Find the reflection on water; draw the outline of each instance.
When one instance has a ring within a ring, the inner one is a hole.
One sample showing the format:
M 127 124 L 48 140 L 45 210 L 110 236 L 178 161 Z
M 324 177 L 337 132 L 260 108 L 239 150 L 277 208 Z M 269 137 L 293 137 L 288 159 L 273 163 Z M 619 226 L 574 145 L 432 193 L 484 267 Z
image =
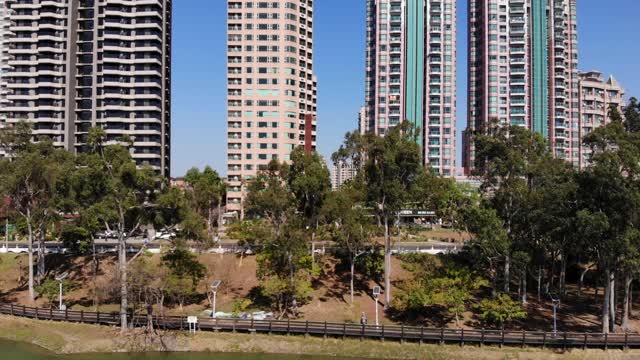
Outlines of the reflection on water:
M 33 346 L 27 344 L 0 340 L 0 358 L 8 360 L 206 360 L 282 360 L 335 360 L 335 358 L 296 356 L 271 355 L 257 354 L 230 354 L 208 353 L 154 353 L 132 354 L 92 354 L 65 356 L 52 354 L 43 349 Z

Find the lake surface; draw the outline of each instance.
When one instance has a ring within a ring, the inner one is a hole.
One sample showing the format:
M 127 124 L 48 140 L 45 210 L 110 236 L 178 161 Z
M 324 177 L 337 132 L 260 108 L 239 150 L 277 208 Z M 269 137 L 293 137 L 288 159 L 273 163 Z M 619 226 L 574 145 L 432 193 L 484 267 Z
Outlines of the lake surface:
M 105 354 L 67 355 L 55 355 L 43 349 L 27 344 L 0 340 L 0 358 L 8 360 L 206 360 L 297 360 L 335 360 L 336 358 L 299 356 L 270 355 L 258 354 L 230 354 L 208 353 L 160 353 L 126 354 Z

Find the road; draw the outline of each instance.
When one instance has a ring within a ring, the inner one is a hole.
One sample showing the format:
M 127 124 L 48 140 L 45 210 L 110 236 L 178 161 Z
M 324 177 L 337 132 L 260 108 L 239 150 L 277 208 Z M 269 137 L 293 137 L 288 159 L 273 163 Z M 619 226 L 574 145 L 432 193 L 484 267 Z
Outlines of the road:
M 392 253 L 396 255 L 401 254 L 416 253 L 439 254 L 457 252 L 461 249 L 463 245 L 443 242 L 405 242 L 392 245 Z M 206 251 L 213 253 L 239 253 L 248 249 L 238 246 L 237 242 L 221 242 Z M 29 245 L 25 242 L 9 242 L 7 250 L 5 243 L 1 243 L 0 248 L 0 253 L 27 253 Z M 98 239 L 96 242 L 96 248 L 99 253 L 115 252 L 117 248 L 117 241 L 114 239 Z M 45 253 L 65 253 L 69 250 L 63 247 L 62 242 L 45 242 Z M 319 243 L 315 245 L 315 250 L 316 254 L 332 253 L 339 249 L 332 244 L 328 243 Z M 169 246 L 169 243 L 165 241 L 154 241 L 146 245 L 148 250 L 152 253 L 160 253 L 163 246 Z M 144 243 L 143 238 L 134 238 L 127 241 L 129 252 L 137 252 Z M 253 253 L 257 249 L 249 249 L 247 253 Z

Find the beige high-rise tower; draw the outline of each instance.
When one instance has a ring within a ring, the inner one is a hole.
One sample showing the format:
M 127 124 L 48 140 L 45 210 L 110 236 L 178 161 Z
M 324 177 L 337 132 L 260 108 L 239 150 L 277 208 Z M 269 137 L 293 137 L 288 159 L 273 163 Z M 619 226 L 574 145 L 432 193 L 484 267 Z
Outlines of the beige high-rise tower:
M 228 0 L 227 31 L 228 40 L 227 55 L 227 86 L 228 90 L 227 105 L 227 173 L 228 183 L 227 210 L 242 214 L 245 183 L 273 160 L 288 161 L 293 148 L 303 145 L 309 152 L 316 148 L 316 107 L 317 91 L 313 65 L 313 0 L 280 0 L 262 1 Z
M 116 142 L 126 135 L 134 142 L 130 152 L 138 164 L 150 166 L 165 176 L 170 176 L 170 133 L 171 20 L 172 0 L 3 0 L 4 9 L 0 9 L 1 28 L 5 30 L 2 43 L 8 51 L 2 51 L 0 64 L 6 64 L 7 68 L 0 79 L 0 91 L 7 90 L 0 116 L 9 124 L 24 120 L 32 123 L 35 136 L 49 136 L 57 146 L 76 152 L 82 152 L 88 131 L 91 127 L 104 127 L 110 141 Z

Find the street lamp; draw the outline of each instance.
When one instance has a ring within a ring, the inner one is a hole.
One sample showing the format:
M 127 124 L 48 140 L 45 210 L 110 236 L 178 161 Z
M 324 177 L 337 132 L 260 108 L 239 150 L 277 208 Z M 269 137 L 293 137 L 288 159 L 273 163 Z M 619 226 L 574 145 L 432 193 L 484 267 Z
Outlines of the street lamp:
M 378 307 L 378 298 L 381 293 L 381 289 L 380 286 L 375 286 L 373 290 L 373 295 L 375 302 L 375 313 L 376 323 L 375 321 L 376 327 L 379 325 Z
M 212 291 L 213 293 L 212 312 L 212 318 L 215 318 L 216 308 L 216 301 L 217 293 L 218 289 L 221 284 L 221 280 L 214 280 L 211 286 Z
M 557 336 L 557 309 L 560 303 L 560 299 L 558 298 L 554 298 L 552 294 L 548 294 L 551 299 L 553 308 L 553 331 L 554 337 Z
M 63 292 L 63 280 L 69 276 L 68 272 L 65 272 L 60 275 L 56 277 L 55 276 L 55 280 L 59 282 L 59 309 L 62 310 L 63 310 L 62 296 Z

